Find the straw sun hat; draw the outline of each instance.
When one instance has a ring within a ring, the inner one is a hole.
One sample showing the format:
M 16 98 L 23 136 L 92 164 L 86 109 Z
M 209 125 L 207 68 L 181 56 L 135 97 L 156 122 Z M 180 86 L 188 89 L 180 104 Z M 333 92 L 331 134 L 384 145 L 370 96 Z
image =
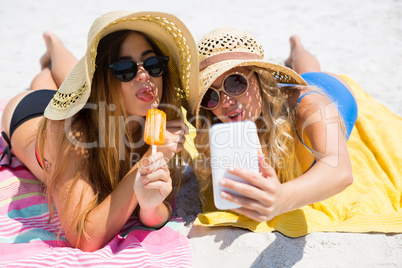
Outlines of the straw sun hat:
M 44 114 L 48 118 L 54 120 L 62 120 L 71 117 L 84 107 L 90 95 L 92 79 L 96 67 L 95 65 L 98 43 L 105 36 L 113 32 L 121 30 L 132 30 L 140 32 L 144 34 L 157 45 L 163 54 L 170 56 L 169 69 L 174 73 L 179 72 L 180 80 L 180 87 L 178 95 L 189 99 L 189 89 L 197 87 L 198 73 L 197 50 L 195 42 L 191 34 L 185 25 L 176 17 L 169 14 L 157 12 L 142 12 L 134 13 L 127 11 L 115 11 L 103 15 L 94 21 L 90 29 L 88 36 L 87 50 L 85 55 L 74 67 L 48 105 Z
M 214 81 L 223 74 L 233 68 L 243 66 L 253 66 L 265 68 L 274 76 L 278 83 L 282 83 L 307 85 L 303 78 L 291 69 L 281 65 L 264 61 L 264 51 L 262 45 L 257 42 L 252 35 L 246 32 L 232 29 L 221 28 L 213 31 L 206 35 L 198 44 L 199 69 L 200 71 L 199 84 L 199 88 L 192 88 L 190 95 L 196 96 L 193 100 L 189 100 L 189 105 L 193 115 L 198 115 L 201 101 L 205 93 Z

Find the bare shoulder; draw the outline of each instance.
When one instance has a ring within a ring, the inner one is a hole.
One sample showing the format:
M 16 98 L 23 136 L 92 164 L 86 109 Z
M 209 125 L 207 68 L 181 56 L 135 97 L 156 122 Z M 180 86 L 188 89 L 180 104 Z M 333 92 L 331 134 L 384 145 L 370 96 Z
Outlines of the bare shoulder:
M 297 97 L 296 103 L 294 107 L 295 107 L 295 111 L 296 121 L 300 120 L 303 121 L 308 118 L 314 114 L 321 113 L 327 113 L 333 111 L 332 104 L 331 106 L 332 101 L 330 100 L 328 96 L 319 89 L 311 86 L 301 87 L 300 93 Z
M 61 120 L 48 120 L 47 127 L 46 126 L 47 132 L 47 137 L 51 139 L 67 139 L 71 145 L 77 146 L 77 144 L 85 142 L 85 133 L 81 130 L 80 125 L 75 122 L 74 117 L 73 119 Z
M 66 121 L 64 120 L 48 120 L 46 130 L 47 128 L 48 134 L 53 135 L 51 134 L 59 135 L 63 135 L 65 132 L 64 128 L 65 130 Z
M 49 120 L 47 127 L 47 131 L 46 135 L 48 142 L 47 141 L 48 148 L 45 149 L 45 156 L 50 160 L 52 167 L 52 173 L 59 174 L 57 177 L 62 181 L 65 181 L 73 178 L 77 176 L 77 174 L 81 174 L 82 179 L 86 180 L 88 172 L 88 150 L 82 146 L 84 137 L 79 130 L 73 127 L 66 120 Z

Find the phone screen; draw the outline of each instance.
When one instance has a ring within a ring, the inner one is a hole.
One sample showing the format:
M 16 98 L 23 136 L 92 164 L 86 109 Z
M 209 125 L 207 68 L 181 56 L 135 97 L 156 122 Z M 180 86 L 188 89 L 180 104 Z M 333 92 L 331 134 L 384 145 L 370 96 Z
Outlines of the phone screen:
M 221 198 L 219 193 L 223 190 L 230 192 L 231 191 L 219 185 L 218 181 L 223 177 L 242 182 L 246 182 L 241 178 L 230 174 L 227 170 L 231 167 L 246 169 L 259 173 L 258 156 L 258 152 L 260 149 L 260 144 L 257 133 L 257 128 L 254 122 L 250 121 L 242 121 L 240 122 L 235 122 L 214 124 L 209 131 L 211 160 L 214 200 L 215 206 L 219 209 L 232 209 L 237 208 L 240 206 Z

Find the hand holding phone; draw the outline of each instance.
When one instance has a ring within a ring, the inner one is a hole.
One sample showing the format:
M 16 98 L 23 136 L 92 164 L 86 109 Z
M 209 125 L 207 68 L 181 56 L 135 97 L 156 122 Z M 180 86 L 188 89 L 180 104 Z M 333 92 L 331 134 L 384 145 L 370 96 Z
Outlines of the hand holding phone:
M 246 182 L 241 178 L 229 173 L 227 170 L 231 167 L 246 169 L 259 173 L 258 152 L 260 149 L 260 144 L 257 133 L 257 128 L 254 122 L 250 121 L 243 121 L 239 122 L 235 122 L 214 124 L 209 131 L 212 175 L 214 202 L 216 207 L 222 210 L 239 208 L 239 205 L 221 198 L 220 193 L 222 190 L 241 195 L 219 185 L 219 181 L 222 177 L 235 180 L 241 182 Z

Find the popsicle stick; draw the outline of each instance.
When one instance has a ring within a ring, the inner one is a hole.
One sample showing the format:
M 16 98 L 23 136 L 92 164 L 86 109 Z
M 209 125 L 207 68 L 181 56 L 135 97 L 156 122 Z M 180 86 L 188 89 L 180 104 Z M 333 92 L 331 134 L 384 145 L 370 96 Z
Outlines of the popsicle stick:
M 155 134 L 156 126 L 156 119 L 154 115 L 152 116 L 151 117 L 151 125 L 150 127 L 152 135 L 156 135 Z M 157 150 L 156 145 L 154 144 L 151 145 L 152 149 L 152 154 L 155 154 Z M 152 104 L 151 107 L 151 109 L 155 109 L 157 108 L 155 104 Z M 154 143 L 154 141 L 155 137 L 152 136 L 152 143 Z

